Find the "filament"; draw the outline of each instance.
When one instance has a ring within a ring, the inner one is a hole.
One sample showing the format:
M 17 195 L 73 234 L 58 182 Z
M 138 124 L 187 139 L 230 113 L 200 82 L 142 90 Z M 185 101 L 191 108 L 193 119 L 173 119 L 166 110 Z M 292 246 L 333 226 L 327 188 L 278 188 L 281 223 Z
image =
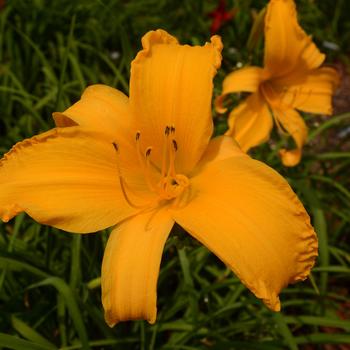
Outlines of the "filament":
M 163 150 L 162 159 L 161 175 L 162 179 L 164 176 L 165 178 L 167 165 L 168 153 L 168 143 L 170 131 L 170 129 L 167 125 L 164 132 Z
M 176 176 L 175 165 L 175 154 L 178 148 L 176 140 L 172 137 L 171 140 L 172 141 L 168 140 L 168 147 L 169 161 L 167 174 L 167 178 Z M 175 129 L 176 128 L 172 127 L 171 132 L 173 134 L 175 133 Z
M 148 206 L 142 206 L 134 204 L 130 199 L 127 193 L 126 188 L 126 184 L 124 179 L 122 175 L 119 159 L 119 147 L 117 143 L 114 142 L 112 143 L 117 155 L 116 159 L 118 160 L 116 161 L 118 174 L 120 185 L 123 195 L 128 204 L 132 207 L 136 209 L 142 209 Z
M 152 147 L 148 147 L 146 150 L 145 155 L 146 162 L 145 171 L 145 177 L 147 184 L 151 190 L 155 191 L 157 190 L 155 185 L 153 184 L 152 179 L 150 168 L 151 168 L 151 160 L 150 158 L 152 150 Z
M 146 150 L 145 155 L 143 154 L 141 149 L 140 142 L 141 133 L 138 130 L 135 137 L 136 142 L 136 146 L 138 159 L 141 166 L 143 170 L 145 179 L 148 186 L 151 190 L 155 191 L 156 189 L 155 185 L 152 182 L 151 178 L 152 178 L 150 170 L 150 165 L 154 166 L 150 160 L 150 156 L 152 151 L 152 147 L 148 147 Z

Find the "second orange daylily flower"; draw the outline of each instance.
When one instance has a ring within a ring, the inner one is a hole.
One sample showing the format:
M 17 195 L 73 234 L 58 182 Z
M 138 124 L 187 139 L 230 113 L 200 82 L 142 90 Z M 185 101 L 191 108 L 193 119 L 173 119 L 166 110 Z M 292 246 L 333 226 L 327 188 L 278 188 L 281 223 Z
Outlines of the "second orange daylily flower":
M 162 253 L 167 238 L 175 222 L 212 251 L 235 272 L 245 285 L 271 309 L 276 311 L 280 309 L 279 293 L 287 284 L 305 279 L 308 275 L 317 255 L 317 238 L 304 208 L 285 180 L 271 168 L 243 153 L 230 137 L 221 136 L 210 140 L 213 129 L 211 110 L 213 78 L 221 61 L 221 40 L 215 36 L 203 47 L 180 46 L 175 38 L 161 30 L 148 32 L 142 39 L 143 48 L 132 63 L 129 98 L 117 90 L 104 85 L 95 85 L 87 88 L 79 101 L 65 111 L 54 115 L 57 128 L 17 144 L 0 162 L 0 218 L 6 222 L 23 210 L 40 223 L 50 225 L 70 232 L 87 233 L 114 226 L 106 247 L 102 267 L 102 299 L 107 323 L 112 326 L 120 320 L 145 319 L 152 323 L 156 320 L 156 287 Z
M 297 148 L 293 150 L 280 149 L 281 161 L 287 166 L 293 166 L 300 162 L 302 148 L 307 138 L 307 127 L 297 110 L 313 113 L 332 114 L 331 99 L 338 83 L 338 75 L 334 69 L 327 67 L 320 67 L 326 56 L 320 52 L 310 38 L 298 24 L 296 8 L 293 0 L 271 0 L 267 7 L 267 11 L 265 19 L 265 45 L 264 68 L 249 66 L 233 72 L 224 79 L 222 95 L 217 99 L 217 108 L 220 113 L 226 111 L 222 104 L 227 94 L 242 91 L 252 93 L 239 106 L 232 110 L 229 116 L 229 129 L 226 135 L 232 135 L 245 151 L 266 141 L 270 134 L 274 121 L 281 132 L 290 134 L 293 138 Z

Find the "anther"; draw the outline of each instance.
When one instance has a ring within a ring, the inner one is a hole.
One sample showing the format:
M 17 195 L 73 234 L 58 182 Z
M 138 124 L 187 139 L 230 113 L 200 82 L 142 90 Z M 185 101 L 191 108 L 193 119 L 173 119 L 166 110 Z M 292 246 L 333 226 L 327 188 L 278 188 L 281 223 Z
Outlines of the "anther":
M 112 142 L 113 146 L 117 153 L 119 153 L 119 147 L 117 143 L 113 142 L 113 144 Z
M 145 155 L 147 157 L 149 157 L 151 153 L 152 149 L 152 147 L 148 147 L 146 150 Z
M 165 131 L 165 135 L 168 136 L 170 132 L 170 127 L 168 126 L 166 126 Z
M 140 132 L 138 131 L 137 130 L 135 138 L 137 142 L 140 138 Z
M 175 149 L 175 153 L 178 149 L 178 146 L 176 140 L 172 140 L 174 151 Z
M 173 126 L 170 127 L 170 132 L 173 133 L 175 133 L 175 127 Z

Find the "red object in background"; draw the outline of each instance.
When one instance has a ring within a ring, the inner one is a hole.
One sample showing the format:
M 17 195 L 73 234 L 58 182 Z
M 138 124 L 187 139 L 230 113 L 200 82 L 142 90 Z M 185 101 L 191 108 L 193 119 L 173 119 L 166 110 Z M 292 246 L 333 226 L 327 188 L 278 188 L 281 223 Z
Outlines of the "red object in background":
M 5 0 L 0 0 L 0 10 L 2 10 L 5 6 L 6 2 L 5 4 Z
M 229 21 L 229 20 L 233 19 L 237 11 L 237 9 L 232 9 L 229 11 L 226 10 L 226 1 L 224 0 L 219 0 L 219 3 L 216 9 L 208 14 L 213 20 L 210 29 L 212 35 L 218 32 L 225 22 Z

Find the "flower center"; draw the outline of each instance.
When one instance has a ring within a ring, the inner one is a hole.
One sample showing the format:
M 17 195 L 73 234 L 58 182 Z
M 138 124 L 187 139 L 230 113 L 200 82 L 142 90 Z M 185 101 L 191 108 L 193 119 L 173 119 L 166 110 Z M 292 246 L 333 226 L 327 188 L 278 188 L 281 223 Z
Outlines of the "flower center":
M 282 86 L 284 87 L 274 85 L 273 81 L 267 80 L 260 85 L 260 91 L 262 95 L 272 109 L 286 110 L 287 109 L 297 109 L 305 103 L 309 99 L 312 94 L 312 89 L 304 89 L 300 87 L 294 88 L 292 89 L 287 86 Z
M 279 107 L 279 104 L 281 104 L 281 97 L 275 90 L 271 81 L 267 80 L 260 85 L 260 91 L 263 96 L 270 106 L 271 108 L 275 107 Z
M 177 173 L 175 167 L 175 160 L 178 149 L 178 145 L 175 136 L 175 126 L 166 126 L 164 133 L 163 147 L 162 151 L 161 168 L 156 165 L 152 160 L 152 153 L 153 147 L 149 146 L 143 151 L 140 143 L 141 137 L 141 133 L 138 131 L 135 136 L 136 148 L 139 164 L 143 171 L 145 180 L 149 189 L 157 195 L 156 203 L 152 202 L 141 206 L 134 203 L 130 198 L 130 192 L 133 192 L 129 188 L 122 173 L 119 158 L 119 147 L 117 143 L 112 143 L 117 153 L 117 165 L 119 178 L 122 192 L 129 205 L 135 208 L 145 208 L 164 202 L 172 201 L 174 206 L 178 206 L 183 199 L 189 188 L 190 182 L 188 178 L 185 175 Z
M 180 174 L 178 174 L 173 177 L 168 178 L 166 177 L 161 179 L 161 180 L 158 184 L 159 188 L 159 192 L 158 192 L 161 199 L 169 200 L 172 199 L 176 198 L 183 194 L 184 190 L 188 187 L 190 183 L 188 178 L 184 175 Z
M 285 112 L 283 111 L 292 107 L 286 104 L 284 100 L 285 96 L 285 92 L 277 92 L 271 81 L 268 80 L 260 85 L 260 91 L 269 106 L 271 114 L 276 125 L 278 129 L 282 134 L 286 134 L 284 129 L 280 122 L 280 114 Z

